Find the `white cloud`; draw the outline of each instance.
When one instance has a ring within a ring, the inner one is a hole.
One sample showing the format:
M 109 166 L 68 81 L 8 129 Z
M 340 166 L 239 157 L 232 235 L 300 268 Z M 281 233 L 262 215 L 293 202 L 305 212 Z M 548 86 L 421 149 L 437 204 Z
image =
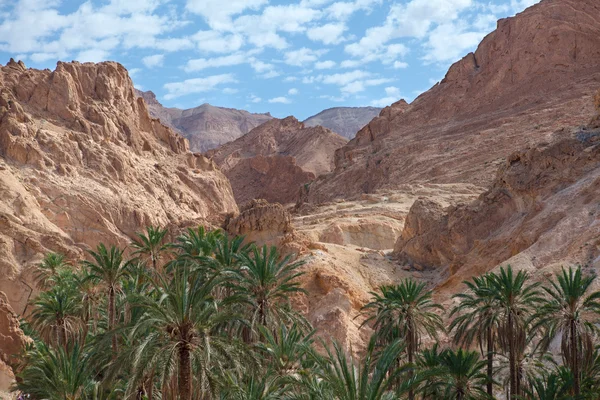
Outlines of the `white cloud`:
M 344 20 L 348 19 L 351 15 L 359 11 L 363 11 L 363 13 L 367 14 L 371 11 L 373 6 L 377 4 L 381 4 L 383 2 L 380 0 L 356 0 L 354 1 L 338 1 L 329 6 L 326 10 L 326 12 L 329 16 L 331 18 L 339 20 Z
M 229 94 L 227 95 L 234 94 L 235 94 L 239 92 L 239 90 L 234 88 L 225 88 L 221 91 L 225 94 Z
M 198 49 L 202 51 L 218 53 L 229 53 L 237 51 L 241 48 L 244 43 L 244 39 L 242 35 L 238 34 L 224 34 L 224 33 L 212 30 L 213 31 L 199 31 L 191 37 L 196 43 Z
M 398 56 L 405 54 L 405 47 L 394 48 L 386 44 L 394 39 L 412 37 L 421 39 L 426 36 L 432 25 L 447 23 L 458 18 L 459 13 L 472 5 L 472 0 L 412 0 L 404 4 L 393 4 L 390 8 L 389 12 L 383 25 L 368 28 L 365 34 L 359 41 L 346 46 L 345 51 L 353 56 L 368 60 L 381 59 L 385 62 L 390 63 L 394 62 Z
M 205 58 L 189 60 L 184 67 L 185 72 L 192 72 L 199 71 L 210 68 L 232 66 L 242 64 L 248 61 L 246 55 L 239 53 L 226 56 L 210 58 Z
M 288 94 L 291 95 L 297 95 L 298 93 L 298 89 L 294 88 L 292 88 L 288 90 Z
M 151 68 L 158 67 L 162 66 L 164 62 L 164 58 L 165 58 L 163 54 L 155 54 L 157 55 L 147 56 L 142 58 L 142 62 L 147 68 Z
M 398 69 L 403 69 L 408 67 L 409 66 L 408 63 L 400 61 L 395 61 L 393 65 L 393 68 Z
M 309 29 L 307 33 L 308 38 L 314 41 L 319 41 L 327 45 L 333 44 L 337 44 L 343 41 L 344 39 L 342 35 L 347 28 L 344 23 L 330 23 L 321 26 Z
M 430 62 L 444 62 L 455 61 L 459 59 L 470 49 L 474 48 L 481 40 L 485 36 L 486 32 L 469 31 L 463 24 L 448 23 L 437 26 L 431 33 L 425 45 L 427 52 L 423 59 Z
M 315 68 L 320 70 L 325 69 L 330 69 L 336 66 L 336 64 L 334 61 L 328 60 L 327 61 L 317 62 L 315 64 Z
M 371 105 L 378 107 L 384 107 L 389 105 L 397 101 L 401 98 L 400 90 L 397 87 L 391 86 L 385 88 L 386 97 L 376 100 L 371 101 Z
M 188 79 L 181 82 L 166 83 L 163 87 L 169 92 L 163 97 L 168 100 L 190 94 L 206 92 L 213 90 L 219 85 L 229 83 L 236 83 L 236 80 L 232 74 L 219 74 L 221 75 L 216 75 L 199 78 Z
M 267 100 L 270 103 L 275 103 L 286 104 L 290 104 L 291 102 L 288 98 L 284 97 L 278 97 Z
M 109 52 L 105 50 L 99 49 L 90 49 L 79 52 L 77 56 L 76 55 L 76 60 L 82 62 L 95 62 L 95 63 L 107 60 L 108 58 Z
M 298 81 L 298 78 L 294 76 L 288 76 L 283 79 L 284 82 L 293 82 Z
M 326 50 L 313 50 L 305 47 L 301 48 L 302 49 L 287 52 L 284 56 L 284 62 L 289 65 L 296 66 L 302 66 L 306 64 L 311 63 L 317 60 L 320 56 L 326 52 Z
M 325 76 L 320 79 L 323 83 L 344 86 L 361 79 L 367 78 L 373 75 L 369 72 L 361 70 L 354 70 L 354 71 L 343 73 L 338 73 L 330 75 Z
M 225 4 L 223 0 L 187 0 L 186 7 L 189 11 L 203 16 L 208 24 L 214 29 L 220 29 L 227 28 L 231 23 L 231 17 L 239 14 L 248 9 L 256 10 L 268 2 L 267 0 L 228 0 Z
M 251 95 L 250 96 L 250 101 L 253 103 L 259 103 L 263 100 L 260 97 L 256 96 L 253 94 Z

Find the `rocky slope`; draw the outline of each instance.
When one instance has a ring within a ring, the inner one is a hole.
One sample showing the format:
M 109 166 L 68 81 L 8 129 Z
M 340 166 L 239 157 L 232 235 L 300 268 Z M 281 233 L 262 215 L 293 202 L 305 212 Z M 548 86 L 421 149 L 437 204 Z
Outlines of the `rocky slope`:
M 333 167 L 334 152 L 346 143 L 346 139 L 320 126 L 308 128 L 294 117 L 288 117 L 282 120 L 274 119 L 258 127 L 236 140 L 206 153 L 222 170 L 231 182 L 236 200 L 241 204 L 253 199 L 261 198 L 272 202 L 289 203 L 295 200 L 301 186 L 313 180 L 317 176 L 329 172 Z
M 501 263 L 535 272 L 536 276 L 564 265 L 580 264 L 598 271 L 600 267 L 600 167 L 600 129 L 576 129 L 573 133 L 556 132 L 562 139 L 553 144 L 515 153 L 509 157 L 499 171 L 491 187 L 473 202 L 445 208 L 431 200 L 417 200 L 411 208 L 402 234 L 395 246 L 395 255 L 408 264 L 445 271 L 449 280 L 440 289 L 448 292 L 455 291 L 457 284 L 468 277 L 486 272 Z
M 600 6 L 596 0 L 544 0 L 514 17 L 500 20 L 497 29 L 482 41 L 475 53 L 469 54 L 451 67 L 443 80 L 409 105 L 402 101 L 386 108 L 351 141 L 336 153 L 335 171 L 312 185 L 308 199 L 312 202 L 328 201 L 334 198 L 347 198 L 374 191 L 380 188 L 395 188 L 404 183 L 425 182 L 445 183 L 467 182 L 485 186 L 492 182 L 494 173 L 506 155 L 525 147 L 553 140 L 553 132 L 560 128 L 585 123 L 592 111 L 590 97 L 600 85 Z
M 353 139 L 358 131 L 361 129 L 380 113 L 381 109 L 374 107 L 338 107 L 325 110 L 307 119 L 303 122 L 307 127 L 322 126 L 348 139 Z
M 0 291 L 5 293 L 12 308 L 22 314 L 34 288 L 32 283 L 30 267 L 39 262 L 45 253 L 51 251 L 65 253 L 71 260 L 81 258 L 85 250 L 101 242 L 126 245 L 135 232 L 150 224 L 174 227 L 200 223 L 219 224 L 225 214 L 238 211 L 229 182 L 213 163 L 201 155 L 190 153 L 187 140 L 149 116 L 145 102 L 135 95 L 133 86 L 125 68 L 114 62 L 97 63 L 58 63 L 55 71 L 27 69 L 23 63 L 12 61 L 0 69 L 0 238 Z
M 153 92 L 149 91 L 144 92 L 136 90 L 136 94 L 145 100 L 151 115 L 155 118 L 159 118 L 161 122 L 170 127 L 189 140 L 191 150 L 195 152 L 204 152 L 236 139 L 272 118 L 269 114 L 255 114 L 247 111 L 213 106 L 207 103 L 191 109 L 167 108 L 160 103 Z

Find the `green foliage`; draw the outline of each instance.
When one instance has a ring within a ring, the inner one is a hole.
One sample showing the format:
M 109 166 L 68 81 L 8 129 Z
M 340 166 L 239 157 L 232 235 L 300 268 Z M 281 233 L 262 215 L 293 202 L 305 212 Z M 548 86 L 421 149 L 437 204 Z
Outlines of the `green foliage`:
M 600 292 L 592 292 L 595 276 L 586 276 L 581 268 L 567 268 L 543 286 L 531 281 L 527 273 L 507 267 L 465 282 L 466 290 L 455 296 L 446 331 L 443 307 L 435 302 L 425 284 L 409 279 L 379 289 L 362 311 L 363 329 L 374 329 L 367 348 L 357 354 L 340 343 L 315 340 L 316 334 L 306 319 L 292 307 L 292 298 L 303 293 L 298 281 L 303 261 L 279 254 L 278 248 L 246 244 L 243 237 L 229 237 L 220 230 L 189 229 L 168 244 L 168 231 L 151 226 L 136 236 L 131 253 L 117 247 L 100 244 L 80 266 L 73 266 L 60 254 L 49 253 L 34 273 L 41 292 L 31 303 L 31 313 L 21 326 L 33 338 L 15 368 L 18 379 L 14 389 L 30 394 L 33 399 L 126 399 L 205 400 L 228 399 L 337 400 L 446 399 L 469 400 L 492 399 L 495 391 L 513 399 L 596 399 L 600 388 L 600 351 L 598 347 Z M 550 351 L 553 339 L 560 342 L 560 356 L 554 357 Z M 443 348 L 438 341 L 447 337 L 453 346 Z

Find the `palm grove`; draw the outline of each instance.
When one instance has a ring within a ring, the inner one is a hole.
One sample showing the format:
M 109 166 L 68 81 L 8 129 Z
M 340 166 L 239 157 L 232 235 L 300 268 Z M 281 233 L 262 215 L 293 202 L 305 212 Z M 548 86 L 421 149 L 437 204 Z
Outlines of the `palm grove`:
M 600 356 L 597 325 L 600 312 L 600 292 L 591 291 L 596 276 L 584 273 L 581 267 L 565 269 L 544 284 L 533 283 L 527 273 L 507 267 L 467 281 L 465 292 L 456 295 L 456 306 L 447 314 L 449 325 L 445 326 L 444 309 L 434 302 L 426 285 L 407 278 L 394 286 L 383 286 L 363 309 L 364 324 L 375 332 L 360 359 L 337 344 L 316 339 L 309 323 L 292 308 L 290 299 L 302 294 L 298 279 L 302 262 L 281 256 L 277 249 L 244 244 L 243 237 L 230 238 L 219 230 L 190 229 L 167 244 L 167 230 L 150 227 L 133 242 L 127 257 L 124 250 L 100 244 L 80 266 L 71 266 L 60 254 L 48 254 L 37 269 L 36 280 L 41 292 L 32 302 L 32 312 L 22 327 L 33 340 L 16 362 L 17 380 L 14 390 L 30 394 L 33 399 L 328 399 L 351 400 L 404 399 L 597 399 L 600 392 Z

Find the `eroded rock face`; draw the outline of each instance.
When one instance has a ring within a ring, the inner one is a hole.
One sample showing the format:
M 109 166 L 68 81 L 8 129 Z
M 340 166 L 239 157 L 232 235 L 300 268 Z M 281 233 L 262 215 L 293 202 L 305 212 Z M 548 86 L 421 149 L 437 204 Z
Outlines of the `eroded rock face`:
M 143 92 L 135 90 L 137 95 L 144 98 L 148 106 L 150 114 L 189 140 L 191 150 L 195 152 L 204 152 L 236 139 L 247 133 L 254 128 L 273 118 L 269 113 L 263 114 L 251 113 L 247 111 L 221 107 L 216 107 L 209 104 L 205 104 L 191 109 L 166 108 L 156 98 L 155 94 L 150 91 Z
M 535 270 L 558 264 L 566 265 L 579 263 L 600 268 L 600 206 L 597 200 L 600 196 L 600 130 L 585 129 L 569 134 L 562 131 L 556 134 L 562 137 L 570 136 L 552 145 L 515 153 L 509 157 L 499 171 L 492 187 L 472 203 L 449 207 L 445 210 L 433 202 L 418 201 L 411 209 L 403 232 L 395 247 L 395 254 L 405 261 L 435 268 L 449 267 L 450 278 L 447 288 L 467 277 L 485 272 L 503 262 L 517 267 Z
M 38 263 L 46 252 L 51 251 L 65 253 L 72 261 L 81 258 L 85 250 L 100 243 L 127 245 L 135 232 L 150 224 L 173 227 L 198 223 L 219 224 L 227 213 L 236 212 L 237 208 L 229 182 L 213 163 L 201 155 L 191 153 L 186 140 L 149 115 L 144 101 L 136 96 L 126 70 L 118 63 L 58 63 L 56 71 L 28 69 L 23 64 L 12 61 L 0 69 L 0 246 L 0 290 L 6 293 L 9 303 L 17 313 L 22 313 L 34 288 L 29 268 Z
M 5 294 L 0 291 L 0 391 L 8 391 L 14 378 L 11 367 L 16 361 L 15 357 L 19 355 L 24 348 L 31 340 L 23 332 L 19 326 L 19 321 L 18 317 L 11 307 Z
M 419 182 L 442 183 L 469 183 L 487 187 L 493 180 L 496 170 L 507 154 L 553 139 L 553 132 L 565 126 L 574 126 L 588 123 L 594 112 L 591 98 L 600 86 L 600 4 L 595 0 L 545 0 L 512 18 L 500 20 L 496 29 L 481 42 L 476 52 L 469 54 L 450 68 L 444 79 L 411 103 L 399 102 L 383 110 L 380 115 L 359 132 L 355 139 L 336 152 L 334 172 L 315 181 L 306 197 L 310 202 L 319 203 L 338 198 L 350 199 L 365 193 L 372 193 L 380 189 L 394 189 L 402 185 Z
M 235 197 L 239 204 L 243 204 L 253 199 L 265 199 L 272 202 L 289 203 L 295 201 L 302 186 L 315 179 L 316 176 L 329 172 L 333 168 L 335 150 L 345 144 L 348 140 L 320 126 L 307 128 L 293 116 L 281 120 L 275 119 L 265 123 L 238 139 L 207 153 L 220 167 L 230 180 L 233 188 Z

